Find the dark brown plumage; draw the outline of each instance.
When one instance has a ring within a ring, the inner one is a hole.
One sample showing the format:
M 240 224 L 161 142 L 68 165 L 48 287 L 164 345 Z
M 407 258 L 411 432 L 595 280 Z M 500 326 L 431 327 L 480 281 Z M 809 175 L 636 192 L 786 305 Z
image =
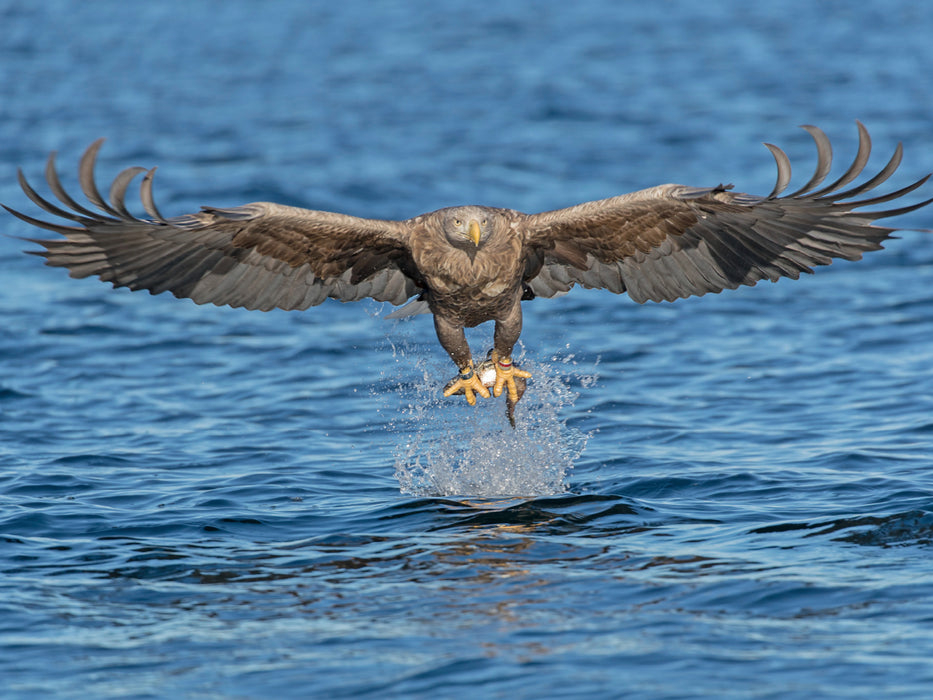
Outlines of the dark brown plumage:
M 887 195 L 857 199 L 888 179 L 901 163 L 901 145 L 881 172 L 860 185 L 844 190 L 865 169 L 871 146 L 867 130 L 859 123 L 859 148 L 854 162 L 833 184 L 820 188 L 830 169 L 832 154 L 828 138 L 816 127 L 804 126 L 817 143 L 817 172 L 803 188 L 781 197 L 790 180 L 790 161 L 781 149 L 768 144 L 778 166 L 777 184 L 766 197 L 731 192 L 729 187 L 699 188 L 669 184 L 564 209 L 528 215 L 512 210 L 473 206 L 442 209 L 404 221 L 376 220 L 259 202 L 229 209 L 205 208 L 197 213 L 165 219 L 157 209 L 152 194 L 152 170 L 129 168 L 116 176 L 106 202 L 94 185 L 94 165 L 102 140 L 95 142 L 82 157 L 79 170 L 81 189 L 100 214 L 77 203 L 62 189 L 51 154 L 45 178 L 65 209 L 37 195 L 20 172 L 20 185 L 33 202 L 52 215 L 71 220 L 76 226 L 43 221 L 8 209 L 22 220 L 63 235 L 60 240 L 30 239 L 42 245 L 47 264 L 68 268 L 73 277 L 97 276 L 115 285 L 190 298 L 196 302 L 256 309 L 305 309 L 329 298 L 350 302 L 368 297 L 398 305 L 417 296 L 417 300 L 391 316 L 433 311 L 438 338 L 462 373 L 447 393 L 489 394 L 473 372 L 472 356 L 462 329 L 493 320 L 497 397 L 505 386 L 514 400 L 526 374 L 510 366 L 510 356 L 521 331 L 521 300 L 562 294 L 575 285 L 627 293 L 637 302 L 670 300 L 812 272 L 811 266 L 829 264 L 833 258 L 859 259 L 863 252 L 878 249 L 894 229 L 872 225 L 875 220 L 915 210 L 933 200 L 881 211 L 854 211 L 901 198 L 921 186 L 929 176 Z M 129 183 L 142 172 L 141 199 L 149 219 L 131 216 L 124 202 Z

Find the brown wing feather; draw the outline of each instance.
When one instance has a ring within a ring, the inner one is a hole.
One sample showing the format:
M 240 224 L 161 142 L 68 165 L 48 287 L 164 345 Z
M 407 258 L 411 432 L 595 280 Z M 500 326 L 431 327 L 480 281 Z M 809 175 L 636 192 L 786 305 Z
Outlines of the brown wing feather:
M 890 194 L 864 199 L 852 199 L 884 182 L 899 167 L 902 151 L 900 144 L 884 169 L 865 183 L 845 191 L 838 191 L 861 174 L 872 148 L 865 126 L 858 122 L 860 147 L 853 163 L 837 181 L 817 191 L 830 170 L 832 151 L 827 136 L 814 126 L 804 126 L 817 143 L 818 161 L 815 173 L 804 187 L 790 195 L 780 196 L 790 181 L 790 160 L 778 147 L 768 144 L 778 167 L 777 185 L 767 198 L 732 192 L 721 186 L 707 189 L 665 185 L 625 195 L 529 216 L 522 225 L 526 243 L 531 250 L 526 282 L 537 296 L 552 296 L 567 291 L 573 284 L 608 289 L 619 294 L 625 290 L 636 302 L 669 300 L 753 284 L 762 279 L 796 278 L 816 265 L 828 265 L 833 258 L 859 259 L 863 252 L 878 249 L 895 229 L 872 225 L 872 221 L 918 209 L 933 200 L 884 211 L 853 211 L 897 199 L 920 187 L 929 176 Z
M 103 280 L 135 290 L 145 289 L 154 294 L 165 291 L 203 303 L 261 309 L 305 309 L 329 297 L 349 302 L 367 297 L 400 305 L 420 290 L 422 283 L 411 259 L 408 243 L 410 228 L 407 222 L 374 220 L 260 202 L 229 209 L 205 208 L 198 213 L 167 219 L 156 209 L 152 195 L 152 170 L 131 167 L 118 175 L 109 191 L 109 203 L 102 198 L 94 182 L 94 167 L 101 139 L 88 148 L 79 165 L 81 190 L 103 215 L 77 204 L 61 187 L 51 154 L 45 173 L 51 190 L 67 209 L 41 198 L 20 173 L 20 184 L 29 198 L 49 214 L 74 221 L 78 226 L 43 221 L 7 208 L 15 215 L 32 224 L 62 234 L 63 240 L 30 239 L 46 248 L 39 252 L 49 265 L 69 268 L 72 277 L 98 276 Z M 144 171 L 140 197 L 150 219 L 135 218 L 127 210 L 124 199 L 130 182 Z

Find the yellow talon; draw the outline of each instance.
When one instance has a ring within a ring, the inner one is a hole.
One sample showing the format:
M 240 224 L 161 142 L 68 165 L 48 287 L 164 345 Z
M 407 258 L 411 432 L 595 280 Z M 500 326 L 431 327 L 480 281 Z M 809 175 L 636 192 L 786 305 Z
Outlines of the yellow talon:
M 516 386 L 515 378 L 520 378 L 527 379 L 532 377 L 531 373 L 517 368 L 512 365 L 511 358 L 500 358 L 497 353 L 493 352 L 492 357 L 495 367 L 496 377 L 493 389 L 493 395 L 498 398 L 502 393 L 503 388 L 507 386 L 509 399 L 513 404 L 519 401 L 520 395 Z
M 476 401 L 475 394 L 478 394 L 485 398 L 489 398 L 490 394 L 475 371 L 472 362 L 466 367 L 461 369 L 459 376 L 444 389 L 443 396 L 448 397 L 462 391 L 470 405 L 475 405 Z

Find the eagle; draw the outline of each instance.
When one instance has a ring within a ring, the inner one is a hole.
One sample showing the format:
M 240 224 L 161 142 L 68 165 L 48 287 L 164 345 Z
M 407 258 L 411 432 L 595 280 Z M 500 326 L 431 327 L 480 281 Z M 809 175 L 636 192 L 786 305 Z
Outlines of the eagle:
M 195 302 L 263 310 L 302 310 L 331 298 L 346 302 L 369 298 L 401 306 L 390 317 L 432 312 L 438 340 L 455 365 L 458 373 L 443 390 L 444 396 L 463 394 L 468 404 L 506 392 L 510 415 L 531 375 L 511 362 L 522 328 L 522 301 L 562 295 L 576 285 L 628 294 L 636 303 L 669 301 L 784 277 L 795 278 L 835 259 L 858 260 L 864 252 L 879 249 L 895 229 L 873 224 L 876 220 L 907 213 L 929 204 L 933 198 L 895 208 L 863 210 L 901 198 L 925 184 L 930 175 L 890 193 L 864 197 L 893 174 L 902 160 L 901 143 L 880 173 L 845 190 L 864 171 L 871 149 L 870 136 L 861 122 L 857 122 L 859 145 L 852 165 L 831 184 L 822 186 L 831 169 L 832 149 L 828 137 L 817 126 L 803 125 L 818 149 L 815 173 L 803 187 L 786 195 L 792 168 L 784 150 L 766 142 L 777 166 L 776 185 L 766 197 L 734 192 L 731 185 L 700 187 L 669 184 L 532 215 L 509 209 L 474 205 L 446 207 L 402 221 L 373 219 L 259 201 L 230 208 L 202 207 L 200 212 L 165 218 L 153 198 L 153 168 L 131 167 L 116 175 L 105 201 L 94 181 L 95 162 L 104 139 L 95 140 L 79 161 L 79 185 L 95 211 L 74 200 L 62 186 L 51 153 L 44 176 L 61 206 L 37 194 L 19 170 L 19 183 L 27 196 L 45 212 L 75 225 L 35 218 L 5 206 L 6 210 L 28 223 L 62 235 L 58 239 L 26 238 L 40 245 L 47 265 L 67 268 L 73 278 L 96 276 L 116 287 L 169 293 Z M 463 329 L 494 321 L 493 347 L 485 363 L 475 363 Z M 144 219 L 131 214 L 125 202 L 128 186 L 138 175 Z

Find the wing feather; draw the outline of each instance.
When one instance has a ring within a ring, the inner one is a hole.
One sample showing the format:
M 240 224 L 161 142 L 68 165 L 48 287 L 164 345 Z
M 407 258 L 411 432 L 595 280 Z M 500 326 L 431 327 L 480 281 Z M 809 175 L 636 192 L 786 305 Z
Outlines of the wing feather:
M 421 291 L 422 283 L 412 260 L 409 245 L 410 226 L 408 222 L 368 219 L 260 202 L 228 209 L 206 208 L 197 213 L 166 219 L 157 209 L 152 191 L 154 169 L 131 167 L 117 174 L 104 200 L 93 177 L 102 138 L 88 148 L 79 163 L 79 184 L 88 201 L 101 211 L 101 215 L 75 201 L 62 186 L 55 167 L 55 152 L 48 158 L 45 174 L 50 190 L 66 208 L 50 202 L 35 191 L 20 171 L 19 182 L 29 199 L 48 214 L 74 222 L 75 226 L 40 219 L 6 208 L 25 222 L 63 235 L 60 239 L 27 239 L 45 247 L 37 253 L 45 257 L 48 265 L 68 268 L 73 277 L 95 276 L 119 286 L 159 293 L 166 291 L 202 303 L 269 309 L 300 309 L 319 304 L 329 297 L 348 302 L 369 297 L 399 305 Z M 131 182 L 143 173 L 139 197 L 149 218 L 135 218 L 126 207 L 126 194 Z
M 778 174 L 772 192 L 766 197 L 731 192 L 731 187 L 698 188 L 667 185 L 527 217 L 522 224 L 526 245 L 540 265 L 531 265 L 525 282 L 538 297 L 565 293 L 573 284 L 627 292 L 637 302 L 675 299 L 754 284 L 763 279 L 795 278 L 837 258 L 858 260 L 864 252 L 879 249 L 895 229 L 872 224 L 877 220 L 906 213 L 928 205 L 933 199 L 886 210 L 866 211 L 862 208 L 899 200 L 925 184 L 929 175 L 892 192 L 856 200 L 890 178 L 903 158 L 900 144 L 882 170 L 862 184 L 840 192 L 864 171 L 872 147 L 866 127 L 857 122 L 860 143 L 854 160 L 837 180 L 819 189 L 831 171 L 832 151 L 829 139 L 817 126 L 803 126 L 817 145 L 817 166 L 804 187 L 785 195 L 791 176 L 790 160 L 779 147 L 766 144 L 775 159 Z

